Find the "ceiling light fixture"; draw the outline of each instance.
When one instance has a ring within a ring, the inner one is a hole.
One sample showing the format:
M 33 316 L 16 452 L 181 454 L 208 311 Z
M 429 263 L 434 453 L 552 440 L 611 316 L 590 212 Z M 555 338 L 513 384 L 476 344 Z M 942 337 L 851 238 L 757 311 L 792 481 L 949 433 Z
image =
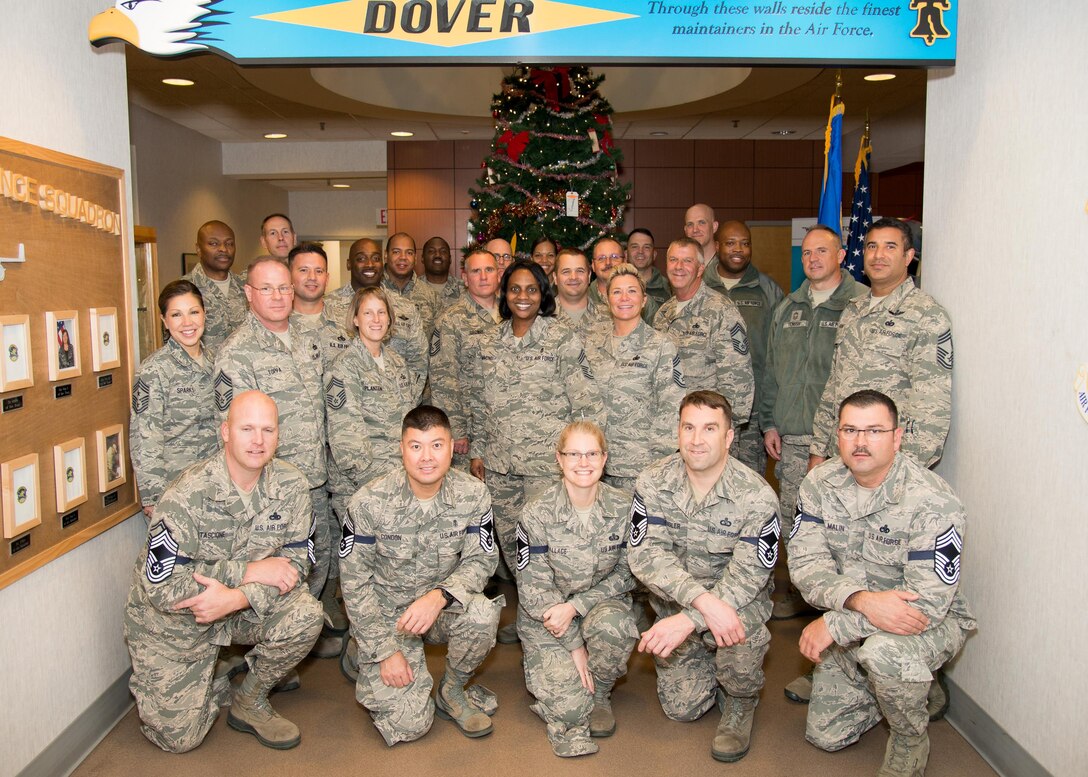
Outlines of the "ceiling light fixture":
M 648 134 L 654 137 L 659 137 L 668 136 L 668 132 L 664 131 L 653 131 Z
M 395 137 L 402 138 L 413 137 L 415 133 L 408 131 L 393 131 L 389 134 Z
M 263 137 L 267 139 L 282 139 L 287 137 L 286 133 L 273 132 L 264 134 Z
M 891 80 L 897 77 L 895 74 L 887 73 L 876 73 L 865 76 L 863 80 L 875 82 Z
M 161 80 L 163 84 L 174 86 L 191 86 L 195 84 L 195 82 L 189 79 L 183 78 L 165 78 Z
M 336 183 L 332 184 L 332 188 L 345 189 L 351 188 L 350 184 L 342 183 Z
M 788 136 L 796 133 L 796 130 L 784 129 L 780 130 L 772 131 L 770 134 L 782 136 Z

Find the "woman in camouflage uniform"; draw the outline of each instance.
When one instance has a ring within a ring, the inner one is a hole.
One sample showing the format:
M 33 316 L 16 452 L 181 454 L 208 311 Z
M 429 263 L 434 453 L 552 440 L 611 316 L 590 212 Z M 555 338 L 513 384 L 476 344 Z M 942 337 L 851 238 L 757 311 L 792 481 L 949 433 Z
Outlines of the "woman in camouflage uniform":
M 677 413 L 685 392 L 684 380 L 675 344 L 668 336 L 655 330 L 643 321 L 641 314 L 647 299 L 645 284 L 635 266 L 625 263 L 615 267 L 608 285 L 608 301 L 612 326 L 590 330 L 586 337 L 586 352 L 595 377 L 603 388 L 606 428 L 611 450 L 606 469 L 606 481 L 631 497 L 638 474 L 656 460 L 676 450 Z
M 205 308 L 201 291 L 189 281 L 179 280 L 167 285 L 159 295 L 158 306 L 168 339 L 164 345 L 141 363 L 133 384 L 130 423 L 130 453 L 145 514 L 150 518 L 166 487 L 188 466 L 213 454 L 218 449 L 218 426 L 212 376 L 215 355 L 212 349 L 203 347 Z
M 630 498 L 624 493 L 600 481 L 609 455 L 602 431 L 592 422 L 578 421 L 567 426 L 559 436 L 556 453 L 563 479 L 526 505 L 517 529 L 518 630 L 522 640 L 527 689 L 537 698 L 531 709 L 546 722 L 548 738 L 556 755 L 569 758 L 599 751 L 591 737 L 609 737 L 617 728 L 610 701 L 611 687 L 626 671 L 626 663 L 638 637 L 629 593 L 635 585 L 625 557 Z

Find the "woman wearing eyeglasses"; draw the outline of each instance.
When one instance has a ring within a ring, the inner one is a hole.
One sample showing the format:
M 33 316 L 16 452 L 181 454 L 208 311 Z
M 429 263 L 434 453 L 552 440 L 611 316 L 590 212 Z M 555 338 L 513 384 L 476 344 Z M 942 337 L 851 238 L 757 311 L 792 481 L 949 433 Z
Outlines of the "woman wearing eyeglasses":
M 555 299 L 542 268 L 532 261 L 518 260 L 505 270 L 500 284 L 499 307 L 502 324 L 473 341 L 465 356 L 472 435 L 470 451 L 472 473 L 486 483 L 492 495 L 495 522 L 505 563 L 513 572 L 516 522 L 527 497 L 543 491 L 555 480 L 553 444 L 564 425 L 580 417 L 593 417 L 600 411 L 600 398 L 580 340 L 569 325 L 555 317 Z M 507 629 L 500 634 L 499 641 L 514 642 L 517 638 Z
M 186 280 L 178 280 L 167 285 L 159 295 L 158 306 L 167 337 L 165 344 L 142 362 L 133 382 L 129 440 L 129 449 L 145 514 L 150 518 L 165 489 L 186 467 L 209 456 L 218 450 L 218 430 L 212 376 L 214 353 L 203 344 L 205 309 L 202 295 L 198 287 Z
M 638 638 L 630 595 L 635 583 L 625 558 L 630 506 L 630 496 L 600 481 L 609 456 L 603 432 L 592 422 L 578 421 L 569 424 L 559 435 L 556 454 L 563 479 L 527 504 L 517 529 L 518 630 L 522 640 L 527 688 L 536 699 L 531 709 L 546 722 L 548 739 L 556 756 L 571 757 L 596 753 L 599 747 L 590 738 L 611 736 L 616 728 L 610 697 L 613 684 L 626 673 L 627 660 Z
M 649 326 L 641 317 L 647 298 L 644 282 L 635 266 L 624 263 L 614 267 L 607 288 L 607 296 L 612 326 L 591 330 L 586 336 L 586 351 L 591 367 L 603 393 L 606 428 L 612 451 L 605 470 L 607 482 L 632 496 L 637 475 L 656 460 L 676 450 L 677 412 L 686 390 L 676 346 L 670 338 Z

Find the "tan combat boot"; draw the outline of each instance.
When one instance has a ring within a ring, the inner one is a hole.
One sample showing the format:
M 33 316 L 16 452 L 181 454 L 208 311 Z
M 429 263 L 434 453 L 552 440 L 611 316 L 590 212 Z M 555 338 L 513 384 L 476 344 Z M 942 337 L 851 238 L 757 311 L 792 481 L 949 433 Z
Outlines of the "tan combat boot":
M 723 713 L 712 744 L 712 755 L 715 760 L 726 762 L 735 762 L 744 757 L 749 751 L 755 709 L 758 703 L 758 697 L 736 697 L 726 694 Z
M 254 735 L 262 745 L 270 748 L 284 750 L 296 747 L 300 742 L 300 733 L 298 727 L 278 714 L 271 706 L 268 700 L 268 688 L 259 684 L 251 672 L 235 690 L 228 718 L 228 725 L 233 729 Z
M 930 747 L 928 732 L 924 732 L 918 736 L 902 734 L 892 731 L 889 738 L 883 763 L 876 777 L 923 777 L 928 758 Z
M 612 736 L 616 729 L 616 721 L 612 711 L 610 697 L 613 685 L 610 683 L 606 684 L 595 679 L 594 703 L 589 720 L 590 737 L 601 738 Z
M 452 721 L 466 737 L 475 738 L 486 736 L 492 732 L 493 726 L 490 718 L 467 699 L 463 685 L 450 671 L 443 675 L 435 697 L 436 713 L 441 718 Z
M 320 598 L 325 618 L 324 632 L 333 635 L 344 635 L 348 630 L 349 624 L 341 603 L 336 594 L 338 583 L 338 578 L 331 578 L 326 585 Z

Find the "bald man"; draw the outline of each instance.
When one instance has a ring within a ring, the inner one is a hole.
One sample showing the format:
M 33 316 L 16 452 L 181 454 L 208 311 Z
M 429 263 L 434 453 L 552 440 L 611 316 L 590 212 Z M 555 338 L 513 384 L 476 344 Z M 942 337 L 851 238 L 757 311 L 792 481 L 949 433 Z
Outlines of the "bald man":
M 221 426 L 222 450 L 186 470 L 165 492 L 151 519 L 146 547 L 137 561 L 124 618 L 124 633 L 134 668 L 130 683 L 146 738 L 167 752 L 183 753 L 200 745 L 225 703 L 230 703 L 229 727 L 254 735 L 266 747 L 288 750 L 301 742 L 298 727 L 278 714 L 268 702 L 269 691 L 306 655 L 317 638 L 323 622 L 321 607 L 303 585 L 312 559 L 311 504 L 307 480 L 297 468 L 275 457 L 280 423 L 275 401 L 259 391 L 246 391 L 235 397 Z M 248 675 L 233 689 L 228 675 L 215 672 L 219 647 L 234 644 L 253 645 L 246 656 Z
M 195 244 L 199 258 L 199 265 L 182 279 L 193 282 L 201 290 L 205 309 L 205 323 L 203 344 L 216 350 L 245 319 L 247 307 L 243 278 L 230 271 L 236 258 L 235 234 L 231 227 L 221 221 L 214 220 L 205 223 L 198 230 Z

